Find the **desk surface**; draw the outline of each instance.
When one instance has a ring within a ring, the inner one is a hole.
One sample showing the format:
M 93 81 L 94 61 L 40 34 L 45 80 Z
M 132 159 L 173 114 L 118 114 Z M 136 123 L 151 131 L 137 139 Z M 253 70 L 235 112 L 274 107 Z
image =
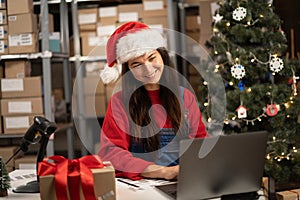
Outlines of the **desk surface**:
M 139 199 L 148 200 L 171 200 L 171 198 L 154 187 L 154 185 L 165 184 L 163 183 L 167 181 L 157 180 L 158 181 L 153 180 L 149 180 L 145 179 L 138 183 L 141 189 L 137 189 L 137 188 L 121 182 L 116 180 L 116 190 L 117 200 L 141 200 Z M 26 200 L 39 200 L 40 197 L 39 193 L 13 193 L 12 189 L 21 185 L 25 185 L 27 183 L 31 181 L 36 180 L 35 170 L 17 170 L 10 173 L 11 181 L 12 188 L 8 191 L 8 196 L 0 199 Z M 258 200 L 264 200 L 263 196 Z M 218 198 L 212 200 L 218 200 Z

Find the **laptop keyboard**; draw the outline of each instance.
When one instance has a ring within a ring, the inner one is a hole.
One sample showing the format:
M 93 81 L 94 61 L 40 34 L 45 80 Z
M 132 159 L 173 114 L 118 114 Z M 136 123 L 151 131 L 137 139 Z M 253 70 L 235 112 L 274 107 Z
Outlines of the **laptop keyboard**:
M 177 182 L 175 183 L 167 184 L 163 185 L 159 185 L 155 186 L 155 187 L 168 195 L 174 199 L 176 199 L 177 195 Z
M 255 200 L 260 198 L 260 195 L 256 192 L 251 192 L 247 193 L 243 193 L 230 195 L 225 195 L 221 197 L 221 200 Z

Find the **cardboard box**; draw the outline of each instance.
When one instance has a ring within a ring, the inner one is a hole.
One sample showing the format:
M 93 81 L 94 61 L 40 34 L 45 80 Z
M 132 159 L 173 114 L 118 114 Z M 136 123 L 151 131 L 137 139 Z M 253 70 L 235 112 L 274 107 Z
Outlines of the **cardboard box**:
M 194 31 L 192 32 L 198 31 L 199 33 L 200 29 L 200 25 L 201 23 L 200 16 L 198 15 L 194 15 L 196 16 L 187 16 L 185 17 L 186 21 L 186 28 L 185 26 L 186 31 Z
M 116 26 L 115 24 L 109 25 L 103 25 L 99 23 L 98 25 L 97 23 L 97 36 L 108 36 L 112 35 L 115 30 L 116 30 Z
M 48 31 L 50 32 L 54 32 L 54 18 L 53 14 L 50 14 L 49 12 L 48 17 Z M 42 24 L 41 24 L 43 19 L 42 19 L 41 15 L 39 15 L 38 20 L 38 31 L 41 32 L 42 30 Z
M 44 113 L 43 104 L 43 98 L 41 97 L 35 97 L 31 98 L 21 98 L 5 99 L 1 99 L 1 115 L 4 116 L 12 116 L 23 115 L 38 114 L 42 114 Z
M 0 154 L 5 162 L 8 161 L 9 158 L 16 152 L 19 147 L 20 146 L 1 146 L 0 150 Z M 20 151 L 14 158 L 16 159 L 17 158 L 22 157 L 24 153 Z M 14 167 L 14 163 L 12 159 L 7 165 L 7 167 Z
M 205 1 L 202 1 L 200 2 L 199 11 L 201 19 L 202 19 L 200 25 L 201 35 L 212 35 L 213 32 L 211 31 L 213 30 L 211 26 L 212 22 L 212 12 L 211 5 L 213 1 L 209 0 Z
M 140 18 L 143 18 L 143 5 L 141 4 L 120 4 L 122 5 L 118 5 L 118 22 L 122 22 L 135 21 L 139 21 Z
M 9 50 L 8 44 L 8 40 L 0 40 L 0 54 L 3 55 L 8 54 Z
M 98 20 L 101 24 L 102 25 L 111 25 L 116 24 L 116 23 L 118 19 L 118 7 L 116 6 L 111 6 L 109 7 L 100 7 L 98 13 L 99 13 Z
M 5 78 L 20 78 L 29 77 L 31 74 L 31 62 L 30 62 L 27 60 L 8 60 L 6 61 L 5 62 Z
M 82 52 L 81 52 L 83 56 L 105 56 L 106 54 L 106 45 L 108 38 L 109 37 L 103 36 L 104 37 L 98 36 L 83 36 L 81 38 Z
M 96 31 L 97 27 L 97 23 L 92 23 L 94 24 L 80 24 L 79 26 L 80 32 L 85 31 Z
M 0 65 L 0 78 L 4 78 L 4 66 L 2 65 Z
M 49 32 L 49 51 L 54 52 L 61 52 L 60 36 L 60 32 Z M 41 44 L 42 37 L 42 33 L 40 31 L 39 36 L 39 43 Z M 40 47 L 42 46 L 40 45 L 39 45 Z
M 18 14 L 29 13 L 33 13 L 33 1 L 31 0 L 7 0 L 7 14 L 10 15 Z
M 21 79 L 13 78 L 5 78 L 1 79 L 1 92 L 2 98 L 12 98 L 19 97 L 17 98 L 26 97 L 41 97 L 42 95 L 42 81 L 40 76 L 37 76 L 33 77 L 26 77 Z
M 0 26 L 0 39 L 2 40 L 6 39 L 7 41 L 8 37 L 8 26 L 6 25 L 2 25 L 4 26 Z
M 98 13 L 98 9 L 96 8 L 89 8 L 85 9 L 78 9 L 78 23 L 79 25 L 86 24 L 95 24 L 97 23 Z
M 3 120 L 4 134 L 24 134 L 31 125 L 33 122 L 34 115 L 27 115 L 23 116 L 3 116 Z
M 25 33 L 23 34 L 9 35 L 9 54 L 29 53 L 35 53 L 39 51 L 38 38 L 37 34 L 35 33 Z
M 14 165 L 15 169 L 36 169 L 36 165 L 37 157 L 36 155 L 26 155 L 23 157 L 21 157 L 14 160 Z
M 85 95 L 85 110 L 86 116 L 97 117 L 104 117 L 106 112 L 106 104 L 107 106 L 106 98 L 104 94 L 100 95 Z
M 6 0 L 1 0 L 0 5 L 0 9 L 6 9 Z
M 144 17 L 164 16 L 167 16 L 167 0 L 143 0 L 143 12 Z
M 276 199 L 279 200 L 295 200 L 299 199 L 300 191 L 300 189 L 293 189 L 291 190 L 279 192 L 276 192 Z
M 85 30 L 87 31 L 83 30 L 81 31 L 80 32 L 80 37 L 95 36 L 97 36 L 97 32 L 95 30 L 93 31 Z
M 98 16 L 100 19 L 113 17 L 117 17 L 118 15 L 118 7 L 116 6 L 111 6 L 107 7 L 100 7 L 98 11 L 99 16 L 98 14 Z
M 159 16 L 155 17 L 145 17 L 141 20 L 150 27 L 156 29 L 161 29 L 168 28 L 168 20 L 167 16 Z
M 94 190 L 96 198 L 97 199 L 102 199 L 102 196 L 106 196 L 108 197 L 104 199 L 106 200 L 116 200 L 116 196 L 115 175 L 115 171 L 113 167 L 112 166 L 108 166 L 101 169 L 91 169 L 94 179 Z M 40 194 L 41 200 L 46 200 L 50 199 L 52 200 L 56 200 L 55 184 L 54 175 L 49 175 L 45 176 L 41 176 L 39 177 L 40 185 Z M 80 199 L 83 200 L 84 198 L 81 186 L 80 188 Z
M 9 35 L 12 35 L 24 33 L 34 33 L 38 32 L 37 22 L 37 18 L 35 14 L 28 13 L 24 14 L 12 15 L 8 17 L 8 23 Z
M 198 3 L 202 0 L 183 0 L 183 3 L 190 4 L 200 4 Z
M 113 17 L 109 18 L 108 17 L 104 18 L 101 18 L 99 22 L 100 22 L 101 25 L 116 25 L 118 22 L 118 17 Z
M 7 24 L 7 11 L 5 10 L 0 10 L 0 24 L 3 25 Z
M 83 79 L 84 89 L 84 95 L 101 95 L 105 94 L 104 87 L 104 85 L 102 81 L 99 76 L 95 76 L 93 77 L 86 77 Z

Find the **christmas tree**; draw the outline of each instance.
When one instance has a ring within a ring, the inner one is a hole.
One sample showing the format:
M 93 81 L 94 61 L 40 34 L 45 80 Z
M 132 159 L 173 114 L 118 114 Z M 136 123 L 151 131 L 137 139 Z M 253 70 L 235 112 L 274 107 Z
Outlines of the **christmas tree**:
M 1 156 L 0 157 L 0 197 L 3 196 L 7 196 L 7 189 L 11 188 L 10 187 L 10 179 L 7 171 L 6 166 Z
M 213 18 L 213 35 L 207 43 L 207 47 L 211 50 L 211 56 L 215 62 L 215 72 L 220 73 L 224 81 L 227 101 L 226 114 L 224 125 L 224 129 L 226 134 L 265 130 L 269 131 L 269 137 L 266 157 L 265 174 L 274 178 L 277 184 L 284 183 L 295 182 L 300 180 L 300 163 L 298 147 L 298 142 L 300 138 L 300 125 L 298 119 L 300 107 L 299 104 L 299 96 L 297 93 L 297 82 L 299 70 L 299 63 L 286 58 L 287 44 L 285 34 L 281 29 L 282 22 L 278 15 L 274 12 L 275 10 L 271 2 L 267 0 L 221 0 L 218 4 L 219 6 L 215 12 Z M 210 122 L 210 107 L 206 84 L 200 84 L 199 89 L 200 94 L 203 98 L 200 99 L 200 109 Z

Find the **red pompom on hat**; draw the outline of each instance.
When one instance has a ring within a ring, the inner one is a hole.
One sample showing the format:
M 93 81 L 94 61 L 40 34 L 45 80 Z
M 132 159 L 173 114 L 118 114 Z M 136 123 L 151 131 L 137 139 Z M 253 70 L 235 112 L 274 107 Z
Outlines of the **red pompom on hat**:
M 116 80 L 121 72 L 121 64 L 133 58 L 135 58 L 145 54 L 146 53 L 161 47 L 165 47 L 165 41 L 161 34 L 157 31 L 149 28 L 147 25 L 140 22 L 127 22 L 115 30 L 108 40 L 106 47 L 107 61 L 107 65 L 100 75 L 104 83 L 108 83 Z

